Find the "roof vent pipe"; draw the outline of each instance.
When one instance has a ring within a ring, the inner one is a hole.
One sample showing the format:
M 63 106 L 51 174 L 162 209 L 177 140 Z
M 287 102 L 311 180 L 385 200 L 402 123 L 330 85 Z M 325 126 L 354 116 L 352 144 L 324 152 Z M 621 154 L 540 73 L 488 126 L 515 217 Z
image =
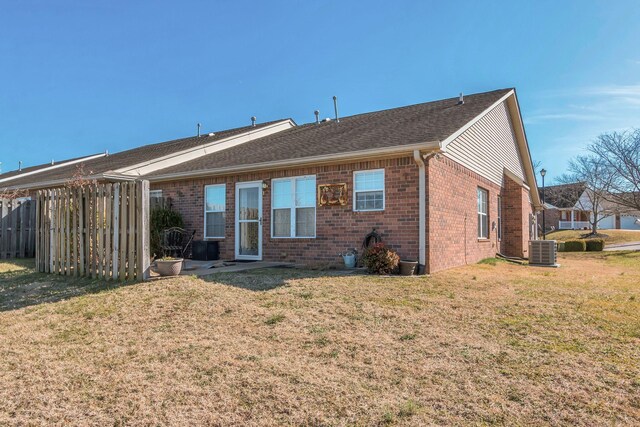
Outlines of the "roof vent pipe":
M 252 127 L 255 127 L 256 126 L 256 122 L 257 118 L 254 116 L 251 117 Z
M 19 163 L 19 169 L 17 170 L 22 171 L 22 161 L 17 162 Z
M 314 112 L 315 118 L 315 123 L 318 124 L 320 123 L 319 116 L 319 112 L 320 114 L 319 110 L 315 110 Z
M 459 95 L 459 98 L 458 105 L 460 105 L 464 104 L 464 97 L 462 91 Z
M 51 160 L 51 165 L 54 165 L 54 159 Z
M 200 137 L 201 135 L 200 131 L 201 125 L 200 123 L 197 123 L 197 137 Z
M 337 96 L 333 96 L 334 107 L 335 113 L 335 117 L 336 123 L 339 123 L 338 108 L 337 100 Z

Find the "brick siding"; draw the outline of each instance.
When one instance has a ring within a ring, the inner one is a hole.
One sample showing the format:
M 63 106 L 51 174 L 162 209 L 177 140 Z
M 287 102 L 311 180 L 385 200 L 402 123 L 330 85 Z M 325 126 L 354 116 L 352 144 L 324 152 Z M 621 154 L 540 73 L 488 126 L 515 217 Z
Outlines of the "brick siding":
M 363 239 L 374 227 L 388 245 L 397 251 L 402 258 L 416 260 L 418 256 L 419 211 L 418 204 L 418 168 L 410 156 L 400 158 L 368 161 L 354 163 L 272 171 L 151 184 L 151 189 L 163 189 L 163 196 L 172 198 L 173 208 L 183 215 L 186 229 L 196 230 L 196 239 L 203 239 L 204 225 L 204 186 L 212 184 L 226 184 L 226 227 L 224 239 L 209 239 L 219 241 L 222 259 L 235 258 L 235 186 L 236 182 L 263 181 L 268 185 L 263 191 L 263 259 L 309 264 L 325 263 L 334 264 L 342 263 L 338 253 L 354 246 L 361 252 Z M 440 156 L 427 160 L 427 271 L 431 272 L 475 262 L 483 258 L 494 256 L 499 251 L 516 256 L 526 255 L 530 206 L 527 190 L 506 177 L 504 188 L 487 180 L 448 158 Z M 316 185 L 344 183 L 348 184 L 348 203 L 344 206 L 316 206 L 316 238 L 286 239 L 271 237 L 271 202 L 272 178 L 316 175 Z M 378 212 L 353 212 L 353 171 L 385 168 L 385 210 Z M 490 238 L 482 241 L 477 238 L 477 186 L 489 191 L 489 222 Z M 502 242 L 497 242 L 497 231 L 490 226 L 497 218 L 497 196 L 502 195 L 504 228 Z
M 226 184 L 226 230 L 224 239 L 208 239 L 220 241 L 221 258 L 232 260 L 235 256 L 235 186 L 236 182 L 265 181 L 268 187 L 263 191 L 263 259 L 311 264 L 322 263 L 341 263 L 338 253 L 355 246 L 360 252 L 364 238 L 374 227 L 388 245 L 396 250 L 401 257 L 416 260 L 418 256 L 418 169 L 411 156 L 395 159 L 368 161 L 348 164 L 323 166 L 171 182 L 152 184 L 151 189 L 163 189 L 163 197 L 171 197 L 174 209 L 182 213 L 187 230 L 196 229 L 196 239 L 203 239 L 204 225 L 204 186 L 211 184 Z M 348 183 L 348 203 L 344 206 L 316 206 L 316 238 L 271 238 L 271 180 L 275 178 L 302 176 L 316 175 L 316 185 L 325 184 Z M 385 168 L 385 186 L 386 202 L 384 211 L 374 212 L 353 212 L 353 171 Z

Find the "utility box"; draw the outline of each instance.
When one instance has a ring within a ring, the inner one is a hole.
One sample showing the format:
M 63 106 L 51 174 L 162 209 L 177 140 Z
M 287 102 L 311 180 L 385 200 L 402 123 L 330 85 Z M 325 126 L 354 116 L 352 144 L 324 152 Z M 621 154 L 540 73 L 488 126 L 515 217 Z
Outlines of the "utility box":
M 531 240 L 529 243 L 529 265 L 539 266 L 557 267 L 557 242 L 554 240 Z
M 195 260 L 204 261 L 219 260 L 219 242 L 215 241 L 194 241 L 192 247 L 192 259 Z

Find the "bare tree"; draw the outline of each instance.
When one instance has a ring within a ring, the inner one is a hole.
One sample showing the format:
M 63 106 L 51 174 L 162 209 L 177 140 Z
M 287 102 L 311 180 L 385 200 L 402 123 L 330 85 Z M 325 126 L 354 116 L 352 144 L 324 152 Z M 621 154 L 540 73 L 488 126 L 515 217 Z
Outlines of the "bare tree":
M 597 159 L 605 165 L 611 178 L 608 183 L 607 191 L 604 195 L 606 200 L 629 210 L 640 211 L 640 129 L 630 130 L 631 131 L 606 133 L 599 136 L 595 142 L 590 145 L 589 149 Z
M 11 189 L 3 188 L 5 189 L 0 189 L 0 199 L 8 199 L 12 200 L 22 198 L 28 197 L 29 195 L 28 191 L 24 190 L 15 189 Z
M 582 183 L 584 186 L 567 186 L 567 190 L 557 195 L 560 198 L 567 200 L 576 201 L 575 206 L 582 210 L 590 213 L 588 221 L 591 227 L 591 234 L 597 234 L 598 225 L 600 221 L 614 213 L 610 208 L 611 204 L 607 202 L 606 195 L 610 185 L 612 175 L 608 166 L 603 160 L 596 156 L 590 155 L 581 155 L 570 161 L 568 171 L 557 179 L 558 183 L 563 184 L 569 184 Z
M 77 188 L 82 188 L 91 184 L 95 184 L 96 180 L 88 179 L 87 176 L 90 176 L 94 171 L 86 171 L 84 163 L 80 163 L 79 165 L 76 165 L 76 169 L 74 173 L 70 179 L 65 182 L 65 186 L 72 189 Z

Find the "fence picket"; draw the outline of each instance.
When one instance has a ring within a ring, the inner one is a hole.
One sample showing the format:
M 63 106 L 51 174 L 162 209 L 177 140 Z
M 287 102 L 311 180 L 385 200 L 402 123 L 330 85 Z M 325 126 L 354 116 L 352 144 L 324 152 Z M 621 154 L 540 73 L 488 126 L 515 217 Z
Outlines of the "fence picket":
M 127 277 L 130 281 L 134 280 L 135 268 L 135 226 L 136 222 L 135 213 L 135 186 L 131 185 L 129 187 L 129 195 L 128 206 L 129 210 L 128 214 L 129 216 L 128 239 L 128 251 L 127 262 L 128 270 Z
M 111 269 L 111 228 L 112 210 L 111 191 L 112 185 L 108 183 L 105 187 L 105 211 L 104 209 L 105 223 L 104 231 L 105 247 L 104 251 L 105 253 L 105 267 L 104 267 L 106 279 L 109 280 L 112 278 Z
M 120 202 L 119 198 L 120 194 L 120 183 L 114 184 L 113 197 L 113 245 L 112 278 L 117 281 L 119 277 L 118 265 L 119 253 L 119 239 L 120 207 Z
M 120 244 L 119 279 L 122 281 L 126 280 L 126 270 L 127 238 L 127 233 L 128 211 L 127 205 L 128 183 L 123 183 L 121 187 L 121 192 L 120 196 L 121 200 L 120 207 L 121 217 L 119 234 L 120 232 Z
M 96 186 L 96 195 L 97 207 L 96 211 L 97 225 L 97 248 L 98 260 L 97 258 L 98 277 L 101 281 L 104 277 L 104 273 L 103 271 L 104 265 L 104 259 L 103 255 L 104 247 L 103 229 L 104 223 L 104 207 L 103 186 Z
M 123 281 L 143 280 L 149 277 L 148 207 L 149 203 L 148 182 L 140 181 L 111 184 L 95 184 L 82 188 L 72 188 L 39 190 L 31 202 L 15 203 L 0 200 L 0 213 L 12 214 L 8 225 L 3 216 L 0 228 L 0 243 L 9 235 L 3 230 L 16 231 L 17 238 L 10 240 L 19 246 L 28 241 L 28 236 L 32 228 L 35 243 L 33 248 L 38 271 L 66 275 Z M 7 250 L 14 255 L 29 253 L 29 246 Z M 14 226 L 14 221 L 20 224 Z

